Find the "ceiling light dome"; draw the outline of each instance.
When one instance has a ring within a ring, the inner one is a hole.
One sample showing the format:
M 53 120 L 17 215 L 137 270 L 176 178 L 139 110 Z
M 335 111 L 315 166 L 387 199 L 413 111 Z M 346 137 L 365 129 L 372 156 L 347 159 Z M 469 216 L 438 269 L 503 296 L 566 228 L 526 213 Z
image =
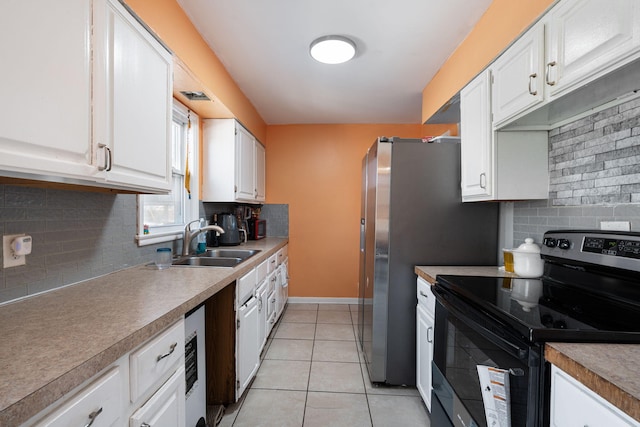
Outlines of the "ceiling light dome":
M 338 64 L 346 62 L 352 59 L 355 55 L 356 51 L 356 47 L 353 41 L 346 37 L 334 35 L 320 37 L 313 41 L 310 46 L 310 53 L 313 58 L 318 61 L 327 64 Z

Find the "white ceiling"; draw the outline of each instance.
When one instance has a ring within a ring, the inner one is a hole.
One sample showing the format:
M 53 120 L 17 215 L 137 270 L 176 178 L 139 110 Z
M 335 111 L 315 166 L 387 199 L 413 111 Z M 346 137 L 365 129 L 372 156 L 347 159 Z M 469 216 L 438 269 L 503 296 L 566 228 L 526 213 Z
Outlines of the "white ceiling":
M 422 90 L 483 14 L 492 0 L 177 0 L 191 20 L 242 90 L 268 124 L 355 123 L 421 123 Z M 308 53 L 309 44 L 318 37 L 333 34 L 346 36 L 355 41 L 358 50 L 355 59 L 345 64 L 329 65 L 318 63 Z

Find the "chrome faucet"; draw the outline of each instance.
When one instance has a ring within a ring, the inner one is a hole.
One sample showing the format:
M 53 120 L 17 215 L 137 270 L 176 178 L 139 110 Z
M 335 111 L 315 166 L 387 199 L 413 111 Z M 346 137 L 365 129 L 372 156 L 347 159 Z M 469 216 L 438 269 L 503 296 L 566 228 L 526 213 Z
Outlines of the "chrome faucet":
M 191 230 L 190 225 L 196 222 L 200 223 L 200 220 L 195 220 L 188 223 L 185 227 L 183 239 L 183 247 L 182 256 L 188 256 L 191 244 L 193 239 L 201 233 L 208 231 L 215 231 L 223 235 L 226 232 L 220 226 L 214 225 L 209 225 L 195 230 Z

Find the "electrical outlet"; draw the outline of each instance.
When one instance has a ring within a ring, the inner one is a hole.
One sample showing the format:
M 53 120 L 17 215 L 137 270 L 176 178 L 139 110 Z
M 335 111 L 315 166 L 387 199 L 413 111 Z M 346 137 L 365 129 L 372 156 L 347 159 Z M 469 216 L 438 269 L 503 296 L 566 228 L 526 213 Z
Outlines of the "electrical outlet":
M 26 260 L 24 255 L 20 256 L 13 256 L 13 252 L 11 248 L 11 243 L 13 239 L 17 237 L 23 236 L 26 234 L 19 234 L 15 235 L 7 235 L 3 236 L 3 268 L 16 267 L 16 266 L 25 265 Z
M 600 226 L 601 230 L 616 231 L 623 231 L 627 232 L 630 231 L 630 221 L 601 221 Z

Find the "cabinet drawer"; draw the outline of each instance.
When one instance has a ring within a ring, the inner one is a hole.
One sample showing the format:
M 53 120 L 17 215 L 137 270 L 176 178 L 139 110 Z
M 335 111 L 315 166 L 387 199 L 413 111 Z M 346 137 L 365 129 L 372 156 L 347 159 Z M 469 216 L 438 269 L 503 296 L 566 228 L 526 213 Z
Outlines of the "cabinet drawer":
M 435 297 L 431 290 L 431 284 L 421 277 L 418 277 L 417 282 L 417 296 L 418 304 L 423 307 L 426 312 L 432 316 L 435 316 Z
M 43 420 L 35 425 L 39 427 L 60 427 L 88 425 L 93 420 L 92 427 L 104 427 L 116 425 L 122 413 L 122 389 L 123 375 L 119 366 L 108 371 L 94 382 L 81 391 L 73 398 Z
M 134 402 L 151 388 L 158 381 L 174 370 L 179 361 L 184 359 L 184 345 L 185 339 L 184 324 L 184 320 L 182 319 L 130 354 L 130 381 L 131 401 Z
M 256 268 L 256 283 L 260 283 L 267 277 L 268 273 L 268 260 L 266 260 L 259 264 Z
M 274 272 L 277 266 L 277 253 L 272 255 L 268 258 L 268 273 Z
M 184 367 L 180 366 L 178 370 L 174 373 L 150 399 L 131 416 L 129 425 L 132 427 L 137 427 L 145 425 L 152 426 L 166 426 L 185 427 L 185 374 Z
M 637 426 L 638 424 L 625 414 L 563 371 L 552 365 L 551 415 L 550 427 L 583 426 Z
M 288 254 L 288 246 L 286 246 L 282 248 L 277 252 L 277 264 L 279 265 L 287 258 Z
M 255 268 L 248 273 L 237 280 L 237 305 L 239 306 L 245 302 L 249 296 L 253 294 L 257 283 L 257 273 Z

